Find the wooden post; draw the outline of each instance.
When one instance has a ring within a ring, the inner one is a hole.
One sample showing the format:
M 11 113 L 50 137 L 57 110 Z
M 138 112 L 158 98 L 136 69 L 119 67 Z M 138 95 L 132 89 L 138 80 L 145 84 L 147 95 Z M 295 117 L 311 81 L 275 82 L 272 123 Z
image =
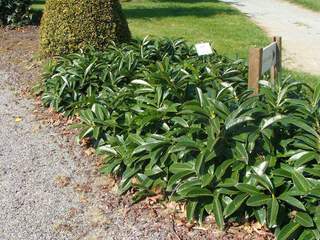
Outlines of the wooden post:
M 281 72 L 282 64 L 282 38 L 280 37 L 273 37 L 273 42 L 276 42 L 277 46 L 276 60 L 276 64 L 271 68 L 270 76 L 272 81 L 276 80 L 277 79 L 280 72 Z
M 252 94 L 257 95 L 259 92 L 259 83 L 258 83 L 260 79 L 262 70 L 262 61 L 263 49 L 261 48 L 251 48 L 249 51 L 249 65 L 248 88 L 253 90 L 255 92 Z

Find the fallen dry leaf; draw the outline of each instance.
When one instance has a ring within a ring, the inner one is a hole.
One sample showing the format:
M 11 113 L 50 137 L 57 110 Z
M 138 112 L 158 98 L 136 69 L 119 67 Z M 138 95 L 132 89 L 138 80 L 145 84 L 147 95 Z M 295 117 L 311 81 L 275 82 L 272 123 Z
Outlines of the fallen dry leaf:
M 20 123 L 22 120 L 22 118 L 20 117 L 16 117 L 15 120 L 16 123 Z
M 68 214 L 68 218 L 72 218 L 76 216 L 76 215 L 79 211 L 79 210 L 73 207 L 69 209 Z
M 62 232 L 71 232 L 72 230 L 72 226 L 69 224 L 61 223 L 59 224 L 55 224 L 53 227 L 55 231 Z
M 96 226 L 101 225 L 110 224 L 111 221 L 109 220 L 104 212 L 104 211 L 97 207 L 92 207 L 87 211 L 86 216 L 92 226 Z
M 70 177 L 64 176 L 57 176 L 55 180 L 56 181 L 56 185 L 60 188 L 61 188 L 65 187 L 69 185 L 71 181 Z
M 90 156 L 94 154 L 95 152 L 94 148 L 91 147 L 89 148 L 84 151 L 87 156 Z
M 86 184 L 79 184 L 79 183 L 75 185 L 74 189 L 76 192 L 83 193 L 88 193 L 92 191 L 92 190 L 91 186 L 87 183 L 88 184 L 84 183 Z
M 89 203 L 89 199 L 88 198 L 85 194 L 81 193 L 79 197 L 79 202 L 83 204 L 88 204 Z

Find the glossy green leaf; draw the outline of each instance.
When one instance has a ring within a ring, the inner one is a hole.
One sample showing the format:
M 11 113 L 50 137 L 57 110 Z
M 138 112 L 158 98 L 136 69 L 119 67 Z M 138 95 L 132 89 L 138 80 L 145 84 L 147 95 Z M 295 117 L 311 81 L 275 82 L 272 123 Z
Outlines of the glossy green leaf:
M 230 166 L 233 162 L 233 159 L 228 159 L 230 160 L 227 160 L 220 164 L 216 169 L 215 174 L 217 178 L 217 179 L 221 179 L 223 175 L 224 175 L 226 171 Z
M 309 182 L 302 174 L 297 171 L 293 171 L 292 173 L 292 177 L 294 185 L 298 188 L 297 189 L 303 192 L 307 192 L 309 191 L 311 187 Z
M 316 159 L 316 153 L 313 152 L 303 151 L 296 154 L 291 157 L 290 157 L 288 161 L 293 161 L 295 167 L 299 167 L 307 163 L 308 162 L 313 160 Z
M 183 171 L 192 171 L 194 167 L 195 166 L 191 163 L 175 163 L 170 166 L 169 171 L 175 174 L 176 174 Z
M 186 207 L 187 217 L 188 221 L 191 222 L 193 220 L 195 211 L 198 203 L 195 201 L 192 201 L 188 202 Z
M 293 206 L 300 209 L 305 211 L 306 210 L 304 204 L 300 201 L 294 197 L 291 196 L 286 194 L 283 194 L 279 196 L 278 199 L 286 202 L 292 206 Z
M 305 131 L 311 134 L 317 138 L 320 138 L 319 134 L 310 126 L 303 121 L 300 120 L 296 118 L 288 118 L 287 120 L 286 118 L 286 123 L 292 124 L 293 125 L 304 130 Z
M 259 184 L 260 184 L 271 192 L 273 192 L 274 188 L 273 184 L 270 179 L 267 175 L 263 174 L 264 175 L 255 175 L 255 177 Z
M 186 170 L 188 171 L 181 171 L 172 176 L 169 180 L 167 186 L 167 188 L 169 191 L 172 190 L 173 185 L 177 184 L 181 181 L 186 177 L 192 175 L 193 173 L 194 172 L 190 171 Z
M 242 183 L 238 183 L 235 187 L 242 192 L 252 194 L 252 195 L 261 194 L 261 193 L 257 188 L 256 186 L 249 184 Z
M 183 127 L 187 127 L 186 128 L 190 126 L 188 124 L 183 118 L 179 117 L 174 117 L 170 120 L 176 124 L 178 124 Z
M 277 220 L 279 209 L 279 205 L 278 200 L 274 197 L 272 197 L 272 201 L 271 199 L 268 203 L 268 221 L 268 226 L 271 228 L 273 228 L 277 226 Z
M 237 210 L 238 210 L 247 198 L 249 196 L 246 194 L 241 194 L 237 196 L 236 196 L 231 203 L 226 206 L 223 213 L 225 217 L 229 217 L 231 215 Z
M 208 189 L 195 186 L 196 187 L 192 187 L 189 189 L 188 190 L 186 194 L 186 197 L 190 198 L 203 197 L 213 197 L 213 193 L 210 191 Z
M 243 124 L 247 122 L 255 120 L 252 117 L 248 116 L 242 116 L 240 117 L 235 119 L 231 119 L 231 120 L 225 123 L 226 124 L 225 126 L 226 130 L 228 130 L 240 124 Z
M 304 230 L 300 236 L 299 236 L 298 240 L 314 240 L 316 239 L 313 232 L 310 230 Z
M 266 119 L 263 120 L 260 126 L 260 130 L 262 131 L 273 124 L 280 121 L 280 120 L 285 118 L 287 116 L 281 115 L 276 115 L 276 116 Z
M 98 147 L 97 151 L 101 153 L 102 152 L 108 153 L 109 154 L 116 155 L 118 154 L 116 150 L 109 145 L 104 145 L 99 147 Z
M 224 228 L 224 223 L 223 212 L 221 204 L 219 197 L 219 195 L 215 195 L 213 199 L 212 207 L 212 211 L 214 215 L 215 219 L 216 222 L 219 228 L 222 229 Z
M 314 225 L 313 221 L 309 214 L 308 214 L 304 212 L 299 212 L 296 214 L 296 218 L 295 218 L 297 222 L 298 223 L 302 226 L 307 227 L 313 227 Z
M 265 208 L 261 207 L 260 208 L 254 209 L 254 214 L 256 218 L 259 222 L 260 224 L 265 225 L 267 220 L 267 212 Z
M 277 240 L 286 240 L 290 238 L 290 236 L 291 236 L 301 227 L 300 224 L 294 222 L 290 222 L 290 223 L 286 225 L 282 228 L 281 229 L 277 236 Z
M 202 154 L 199 154 L 195 162 L 195 170 L 198 175 L 200 175 L 201 169 L 203 168 L 204 162 L 204 154 L 200 153 Z
M 258 195 L 253 195 L 249 197 L 246 203 L 249 206 L 254 207 L 258 206 L 265 205 L 271 200 L 271 196 L 266 195 L 262 194 L 256 194 Z

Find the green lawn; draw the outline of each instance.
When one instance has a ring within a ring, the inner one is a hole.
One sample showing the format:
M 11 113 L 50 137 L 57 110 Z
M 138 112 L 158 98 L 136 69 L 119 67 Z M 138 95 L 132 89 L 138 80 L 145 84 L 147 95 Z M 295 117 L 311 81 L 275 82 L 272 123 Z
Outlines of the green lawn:
M 290 2 L 299 4 L 304 6 L 308 8 L 316 11 L 320 11 L 320 0 L 289 0 Z
M 312 87 L 315 87 L 318 82 L 319 84 L 320 80 L 320 76 L 318 75 L 314 75 L 306 73 L 296 70 L 289 70 L 285 69 L 283 72 L 284 75 L 285 73 L 285 76 L 290 75 L 295 79 L 300 80 L 306 83 Z
M 193 43 L 205 41 L 212 42 L 217 51 L 230 57 L 238 57 L 247 58 L 249 48 L 255 46 L 265 46 L 269 41 L 265 33 L 245 16 L 229 5 L 213 0 L 132 0 L 127 2 L 122 3 L 125 14 L 127 17 L 132 33 L 135 38 L 142 38 L 148 35 L 159 37 L 165 37 L 184 38 Z M 290 71 L 291 74 L 297 78 L 303 79 L 310 84 L 320 80 L 320 76 L 314 76 L 296 71 Z M 45 0 L 34 0 L 33 10 L 39 13 L 42 10 Z
M 44 3 L 45 5 L 45 0 L 32 0 L 33 4 L 32 5 L 32 10 L 35 11 L 39 10 L 40 12 L 43 8 Z
M 262 46 L 268 42 L 268 39 L 261 29 L 254 24 L 245 16 L 227 4 L 219 2 L 215 0 L 133 0 L 122 4 L 134 37 L 141 38 L 147 35 L 166 37 L 182 37 L 193 43 L 205 41 L 212 42 L 218 52 L 233 57 L 237 55 L 243 58 L 247 56 L 249 47 L 256 46 Z

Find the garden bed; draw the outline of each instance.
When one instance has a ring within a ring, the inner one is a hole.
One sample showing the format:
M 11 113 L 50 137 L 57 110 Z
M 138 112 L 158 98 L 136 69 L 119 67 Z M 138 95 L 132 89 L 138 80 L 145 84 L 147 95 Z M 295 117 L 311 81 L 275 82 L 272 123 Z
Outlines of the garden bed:
M 112 219 L 112 223 L 108 223 L 109 228 L 107 236 L 119 236 L 118 230 L 122 227 L 127 231 L 120 231 L 125 236 L 134 236 L 144 231 L 144 236 L 140 235 L 140 239 L 151 239 L 147 236 L 156 236 L 159 232 L 168 239 L 244 239 L 272 239 L 272 235 L 268 232 L 259 224 L 232 224 L 223 232 L 218 230 L 213 218 L 208 218 L 204 223 L 202 227 L 196 224 L 191 224 L 187 223 L 183 212 L 178 205 L 168 204 L 151 197 L 139 203 L 133 205 L 130 199 L 132 196 L 130 192 L 125 196 L 119 197 L 113 193 L 114 189 L 110 189 L 115 181 L 111 178 L 106 182 L 99 176 L 95 179 L 91 179 L 95 184 L 91 186 L 74 187 L 81 192 L 91 187 L 94 191 L 89 194 L 94 196 L 90 202 L 94 205 L 99 203 L 107 208 L 103 213 Z M 27 27 L 14 30 L 2 29 L 0 33 L 2 38 L 0 44 L 1 53 L 0 58 L 1 71 L 9 74 L 5 87 L 22 90 L 23 95 L 27 94 L 26 90 L 30 89 L 39 78 L 41 72 L 40 62 L 37 61 L 38 35 L 38 29 L 35 27 Z M 36 111 L 39 121 L 43 122 L 43 127 L 52 128 L 59 133 L 65 138 L 65 145 L 60 147 L 74 149 L 73 138 L 75 133 L 70 132 L 68 119 L 54 113 L 50 110 L 44 110 L 39 105 Z M 76 236 L 80 234 L 79 227 L 79 222 L 74 227 L 68 219 L 59 226 L 60 231 L 67 231 L 71 230 L 70 234 Z M 92 160 L 86 160 L 92 149 L 88 149 L 84 148 L 83 155 L 83 161 L 76 160 L 76 164 L 80 164 L 85 167 Z M 129 227 L 133 224 L 137 232 L 132 232 Z M 101 162 L 97 161 L 97 166 L 100 166 Z M 104 183 L 99 188 L 97 184 Z M 82 213 L 78 213 L 81 220 Z M 88 173 L 88 167 L 84 172 Z M 95 168 L 89 170 L 94 172 Z
M 89 140 L 99 153 L 106 156 L 102 172 L 106 174 L 112 173 L 121 178 L 118 191 L 122 194 L 130 190 L 134 191 L 134 201 L 161 195 L 185 205 L 187 219 L 192 223 L 195 219 L 201 224 L 208 215 L 214 215 L 220 230 L 234 221 L 238 222 L 255 220 L 275 230 L 279 240 L 300 236 L 303 240 L 306 236 L 318 238 L 319 166 L 319 116 L 320 84 L 314 90 L 302 82 L 289 78 L 280 79 L 274 83 L 261 81 L 261 94 L 255 97 L 247 87 L 247 66 L 242 60 L 232 60 L 215 53 L 210 56 L 198 57 L 191 46 L 180 40 L 145 40 L 117 46 L 111 44 L 105 52 L 90 51 L 79 54 L 72 54 L 48 63 L 45 75 L 44 103 L 69 116 L 77 116 L 82 123 L 74 125 L 82 130 L 77 138 Z

